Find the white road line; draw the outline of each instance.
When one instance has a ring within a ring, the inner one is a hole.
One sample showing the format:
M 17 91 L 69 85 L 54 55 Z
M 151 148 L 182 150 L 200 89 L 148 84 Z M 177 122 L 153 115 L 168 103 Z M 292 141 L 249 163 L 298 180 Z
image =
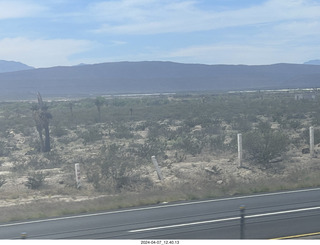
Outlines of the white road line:
M 274 212 L 262 214 L 250 215 L 246 216 L 246 218 L 253 218 L 267 216 L 283 214 L 292 213 L 307 211 L 315 210 L 320 209 L 320 206 L 316 207 L 304 208 L 299 209 L 289 210 Z
M 85 214 L 72 216 L 53 218 L 46 219 L 40 220 L 27 221 L 15 223 L 4 224 L 0 225 L 0 227 L 5 227 L 21 225 L 38 223 L 55 221 L 73 219 L 90 217 L 104 215 L 123 213 L 130 212 L 149 210 L 165 208 L 172 207 L 192 205 L 196 204 L 209 203 L 224 201 L 251 198 L 279 195 L 288 194 L 292 194 L 296 193 L 316 191 L 320 191 L 320 188 L 315 188 L 311 189 L 306 189 L 290 191 L 286 191 L 273 193 L 268 193 L 253 195 L 233 197 L 227 198 L 207 200 L 182 203 L 171 204 L 156 206 L 145 207 L 141 208 L 137 208 L 122 210 L 113 211 L 96 213 L 90 214 Z
M 205 224 L 212 223 L 222 222 L 224 221 L 237 220 L 241 218 L 238 215 L 237 217 L 233 217 L 220 219 L 212 220 L 201 221 L 197 222 L 185 223 L 173 225 L 146 228 L 128 231 L 128 232 L 133 233 L 148 231 L 164 229 L 176 228 L 188 226 Z M 266 216 L 277 215 L 291 213 L 292 213 L 315 210 L 320 209 L 320 206 L 316 207 L 314 207 L 298 209 L 282 211 L 267 213 L 258 214 L 245 216 L 246 219 L 250 218 L 254 218 Z
M 127 231 L 133 233 L 146 231 L 157 230 L 163 229 L 174 228 L 188 226 L 203 224 L 212 223 L 220 222 L 225 221 L 236 220 L 241 218 L 239 217 L 230 217 L 232 218 L 228 218 L 213 220 L 201 221 L 197 222 L 187 223 L 172 225 L 157 227 L 146 228 L 142 229 L 133 230 Z

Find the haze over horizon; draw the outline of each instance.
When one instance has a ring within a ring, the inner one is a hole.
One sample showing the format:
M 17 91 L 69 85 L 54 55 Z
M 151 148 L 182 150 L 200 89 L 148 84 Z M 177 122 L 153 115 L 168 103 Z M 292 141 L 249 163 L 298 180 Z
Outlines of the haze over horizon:
M 306 0 L 246 0 L 242 1 L 234 0 L 121 0 L 95 0 L 91 1 L 79 0 L 60 1 L 52 0 L 45 1 L 25 0 L 2 0 L 0 4 L 0 60 L 13 60 L 38 68 L 44 67 L 77 65 L 82 63 L 89 64 L 123 61 L 169 61 L 183 63 L 214 64 L 232 64 L 259 65 L 281 63 L 303 63 L 309 60 L 319 59 L 320 55 L 320 1 Z

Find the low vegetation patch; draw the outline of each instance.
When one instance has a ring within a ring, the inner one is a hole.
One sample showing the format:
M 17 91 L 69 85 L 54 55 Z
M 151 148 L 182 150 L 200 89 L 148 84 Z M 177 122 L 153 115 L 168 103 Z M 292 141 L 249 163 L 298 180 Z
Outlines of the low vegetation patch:
M 320 140 L 320 102 L 316 100 L 295 100 L 294 93 L 258 93 L 220 94 L 180 94 L 164 96 L 116 97 L 102 97 L 68 101 L 46 101 L 38 97 L 38 103 L 24 102 L 0 102 L 0 189 L 2 193 L 0 200 L 0 206 L 9 212 L 0 216 L 0 221 L 51 216 L 80 212 L 84 212 L 189 199 L 208 198 L 298 188 L 320 186 L 319 169 L 317 162 Z M 243 163 L 240 169 L 237 156 L 237 133 L 243 134 Z M 315 151 L 312 157 L 309 152 L 309 126 L 314 126 Z M 157 158 L 164 180 L 160 180 L 151 159 L 152 155 Z M 76 185 L 75 166 L 78 162 L 80 166 L 80 187 Z M 18 213 L 23 204 L 25 214 Z

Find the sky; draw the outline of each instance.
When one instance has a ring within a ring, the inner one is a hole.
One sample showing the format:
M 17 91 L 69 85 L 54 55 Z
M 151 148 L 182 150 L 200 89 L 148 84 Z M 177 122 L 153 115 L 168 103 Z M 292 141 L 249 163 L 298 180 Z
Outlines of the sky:
M 18 61 L 37 68 L 44 67 L 77 65 L 81 63 L 90 64 L 107 62 L 130 61 L 168 61 L 184 63 L 261 65 L 279 63 L 303 63 L 309 60 L 320 59 L 320 0 L 41 0 L 0 0 L 0 60 Z

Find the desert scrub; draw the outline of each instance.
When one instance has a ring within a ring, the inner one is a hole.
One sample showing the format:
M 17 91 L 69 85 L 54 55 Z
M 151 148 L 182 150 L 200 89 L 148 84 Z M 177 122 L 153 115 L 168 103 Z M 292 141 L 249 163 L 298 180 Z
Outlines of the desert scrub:
M 252 191 L 274 190 L 270 183 L 262 183 L 263 176 L 274 175 L 281 165 L 288 169 L 292 159 L 304 165 L 306 155 L 301 155 L 300 146 L 308 144 L 309 134 L 308 130 L 309 124 L 315 127 L 315 145 L 318 141 L 317 131 L 320 119 L 319 102 L 294 102 L 293 94 L 285 93 L 280 94 L 260 93 L 241 94 L 214 94 L 210 95 L 188 94 L 179 94 L 168 97 L 110 98 L 105 101 L 109 104 L 101 106 L 101 121 L 97 123 L 98 112 L 93 98 L 89 99 L 74 100 L 70 109 L 70 102 L 49 102 L 50 110 L 53 116 L 50 129 L 53 142 L 51 151 L 47 153 L 40 153 L 40 143 L 31 112 L 30 103 L 21 104 L 9 103 L 0 108 L 0 136 L 5 145 L 2 149 L 10 149 L 9 154 L 0 160 L 4 162 L 2 169 L 7 169 L 25 182 L 25 172 L 38 170 L 51 172 L 50 168 L 58 167 L 66 187 L 57 184 L 52 174 L 52 179 L 47 178 L 50 188 L 39 188 L 39 196 L 49 191 L 54 193 L 60 191 L 74 193 L 74 163 L 82 163 L 83 174 L 87 179 L 83 189 L 77 190 L 75 195 L 81 195 L 87 189 L 89 195 L 99 195 L 103 192 L 117 194 L 112 196 L 112 200 L 119 195 L 125 196 L 128 190 L 135 197 L 145 195 L 147 190 L 158 187 L 163 190 L 160 195 L 158 189 L 154 194 L 155 199 L 163 200 L 200 197 L 221 194 L 250 192 L 249 188 L 239 189 L 240 183 L 236 182 L 230 184 L 223 179 L 227 174 L 237 176 L 239 170 L 234 168 L 237 149 L 237 133 L 243 133 L 244 159 L 250 158 L 251 162 L 245 162 L 251 169 L 259 169 L 262 178 L 252 185 Z M 208 179 L 206 175 L 201 175 L 196 164 L 178 173 L 174 171 L 185 163 L 200 161 L 205 161 L 208 166 L 215 161 L 220 163 L 222 183 L 217 184 L 218 179 Z M 164 164 L 168 185 L 159 187 L 157 182 L 151 180 L 156 176 L 149 173 L 154 170 L 151 161 L 152 154 L 156 156 L 158 161 Z M 269 164 L 267 158 L 271 156 L 283 155 L 286 151 L 277 152 L 273 147 L 281 142 L 290 135 L 290 151 L 280 164 L 276 163 Z M 260 120 L 278 127 L 279 131 L 269 127 L 264 131 L 259 124 Z M 281 180 L 289 186 L 294 181 L 283 178 L 286 172 L 281 169 Z M 11 183 L 11 178 L 0 188 L 6 192 Z M 316 176 L 309 180 L 305 178 L 301 180 L 301 184 L 316 181 Z M 222 166 L 223 161 L 219 161 L 227 155 L 231 160 Z M 119 206 L 129 205 L 132 200 L 128 199 Z M 252 154 L 245 152 L 249 147 L 255 150 Z M 261 145 L 266 147 L 268 153 L 263 153 Z M 172 177 L 177 177 L 177 182 L 170 182 Z M 307 176 L 317 172 L 315 167 Z M 246 145 L 248 135 L 251 145 Z M 248 179 L 252 180 L 256 176 L 250 175 Z M 201 180 L 195 180 L 192 176 L 197 176 Z M 269 169 L 260 167 L 265 164 Z M 277 144 L 270 145 L 273 140 Z
M 0 187 L 2 187 L 6 182 L 6 178 L 4 176 L 0 175 Z
M 254 162 L 265 165 L 266 167 L 270 167 L 269 164 L 270 160 L 274 159 L 284 153 L 289 145 L 288 137 L 284 133 L 271 129 L 271 125 L 265 122 L 261 122 L 256 129 L 244 134 L 243 141 L 244 150 L 248 153 L 252 160 Z
M 9 156 L 10 152 L 8 145 L 8 143 L 0 140 L 0 157 Z
M 57 124 L 52 127 L 52 131 L 51 131 L 53 136 L 57 137 L 61 137 L 67 135 L 68 133 L 68 132 L 62 125 L 58 124 Z
M 189 135 L 183 135 L 183 136 L 178 138 L 175 142 L 173 146 L 174 149 L 179 149 L 184 151 L 185 153 L 190 154 L 193 156 L 195 156 L 201 153 L 202 150 L 205 145 L 205 142 L 202 140 L 200 138 Z
M 142 144 L 131 144 L 131 152 L 132 152 L 139 157 L 149 162 L 152 156 L 163 157 L 165 156 L 165 152 L 167 148 L 167 143 L 164 141 L 159 139 L 153 138 L 155 139 L 148 139 Z
M 130 139 L 134 137 L 134 135 L 131 131 L 130 128 L 123 124 L 120 124 L 115 126 L 115 131 L 112 133 L 110 133 L 110 136 L 113 137 L 121 139 Z
M 133 190 L 137 188 L 141 188 L 144 184 L 142 183 L 148 183 L 149 186 L 151 182 L 148 178 L 143 178 L 137 170 L 140 166 L 134 156 L 127 151 L 123 146 L 116 144 L 112 144 L 110 145 L 101 147 L 100 153 L 95 160 L 91 162 L 90 166 L 86 166 L 86 174 L 88 181 L 92 183 L 95 189 L 100 192 L 106 192 L 117 193 L 123 190 Z
M 209 146 L 211 151 L 220 152 L 226 150 L 226 145 L 224 144 L 226 137 L 225 133 L 220 135 L 215 136 L 211 136 L 208 138 Z
M 31 174 L 27 177 L 27 182 L 25 184 L 26 187 L 30 189 L 38 189 L 43 186 L 45 179 L 47 176 L 48 175 L 44 173 L 40 171 L 41 172 L 35 172 Z
M 102 139 L 102 135 L 98 127 L 92 127 L 82 132 L 78 132 L 79 137 L 82 138 L 85 145 L 89 143 L 92 143 Z

